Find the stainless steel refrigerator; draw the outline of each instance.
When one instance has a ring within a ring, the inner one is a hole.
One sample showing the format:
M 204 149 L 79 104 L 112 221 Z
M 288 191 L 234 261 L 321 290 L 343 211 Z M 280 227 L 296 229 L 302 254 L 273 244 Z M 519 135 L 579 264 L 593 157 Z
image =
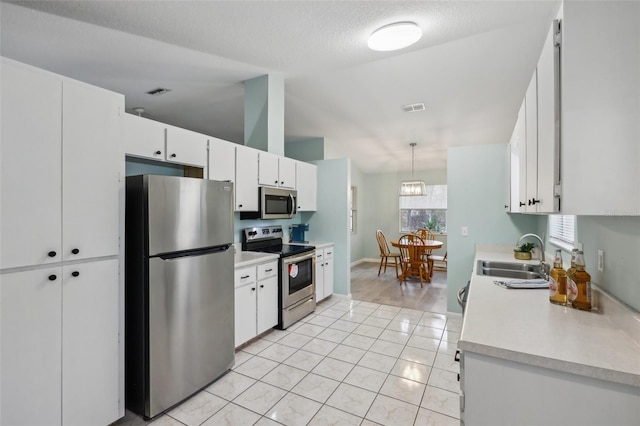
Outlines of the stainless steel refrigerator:
M 232 183 L 171 176 L 142 175 L 126 177 L 126 209 L 125 356 L 125 388 L 127 408 L 147 418 L 151 418 L 194 394 L 230 369 L 234 360 L 234 276 Z

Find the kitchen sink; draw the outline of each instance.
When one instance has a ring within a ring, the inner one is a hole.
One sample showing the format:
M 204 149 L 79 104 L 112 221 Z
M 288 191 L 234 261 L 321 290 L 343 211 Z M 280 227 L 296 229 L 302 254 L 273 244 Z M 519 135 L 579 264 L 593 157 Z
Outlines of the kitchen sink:
M 539 279 L 544 278 L 543 274 L 540 272 L 540 268 L 538 265 L 510 262 L 504 262 L 488 261 L 478 260 L 477 271 L 478 275 L 492 276 L 517 279 Z

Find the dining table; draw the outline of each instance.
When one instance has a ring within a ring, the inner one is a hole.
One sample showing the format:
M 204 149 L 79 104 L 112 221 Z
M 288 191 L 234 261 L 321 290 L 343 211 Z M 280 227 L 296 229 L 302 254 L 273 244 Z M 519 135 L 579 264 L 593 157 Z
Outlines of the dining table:
M 444 243 L 438 240 L 422 240 L 422 244 L 420 244 L 420 250 L 423 256 L 425 255 L 427 256 L 428 272 L 428 277 L 426 277 L 428 282 L 431 282 L 432 273 L 433 265 L 433 261 L 428 258 L 428 257 L 434 249 L 438 249 L 442 247 Z M 391 246 L 398 248 L 400 245 L 400 239 L 390 240 Z M 404 273 L 398 278 L 402 281 L 404 280 Z

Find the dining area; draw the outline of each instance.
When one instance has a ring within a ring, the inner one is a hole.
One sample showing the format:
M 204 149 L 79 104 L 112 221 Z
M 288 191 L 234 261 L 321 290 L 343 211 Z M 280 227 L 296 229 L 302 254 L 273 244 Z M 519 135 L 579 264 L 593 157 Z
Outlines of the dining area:
M 385 272 L 392 262 L 400 285 L 406 284 L 407 280 L 417 278 L 421 288 L 427 283 L 432 282 L 434 268 L 446 271 L 447 259 L 447 253 L 434 255 L 433 251 L 443 247 L 444 242 L 435 239 L 435 235 L 430 229 L 420 228 L 410 233 L 405 233 L 398 238 L 389 241 L 382 230 L 376 230 L 376 237 L 380 252 L 380 261 L 378 273 Z

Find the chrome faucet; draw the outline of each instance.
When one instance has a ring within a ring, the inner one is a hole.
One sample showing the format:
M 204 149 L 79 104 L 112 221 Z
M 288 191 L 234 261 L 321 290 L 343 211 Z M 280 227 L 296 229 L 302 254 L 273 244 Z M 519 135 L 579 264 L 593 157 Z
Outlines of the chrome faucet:
M 518 240 L 516 246 L 520 246 L 525 238 L 529 237 L 533 237 L 539 241 L 541 254 L 540 257 L 540 263 L 541 271 L 545 277 L 545 279 L 548 279 L 550 269 L 549 265 L 545 263 L 545 251 L 544 242 L 541 237 L 536 234 L 532 233 L 528 233 L 521 236 Z

